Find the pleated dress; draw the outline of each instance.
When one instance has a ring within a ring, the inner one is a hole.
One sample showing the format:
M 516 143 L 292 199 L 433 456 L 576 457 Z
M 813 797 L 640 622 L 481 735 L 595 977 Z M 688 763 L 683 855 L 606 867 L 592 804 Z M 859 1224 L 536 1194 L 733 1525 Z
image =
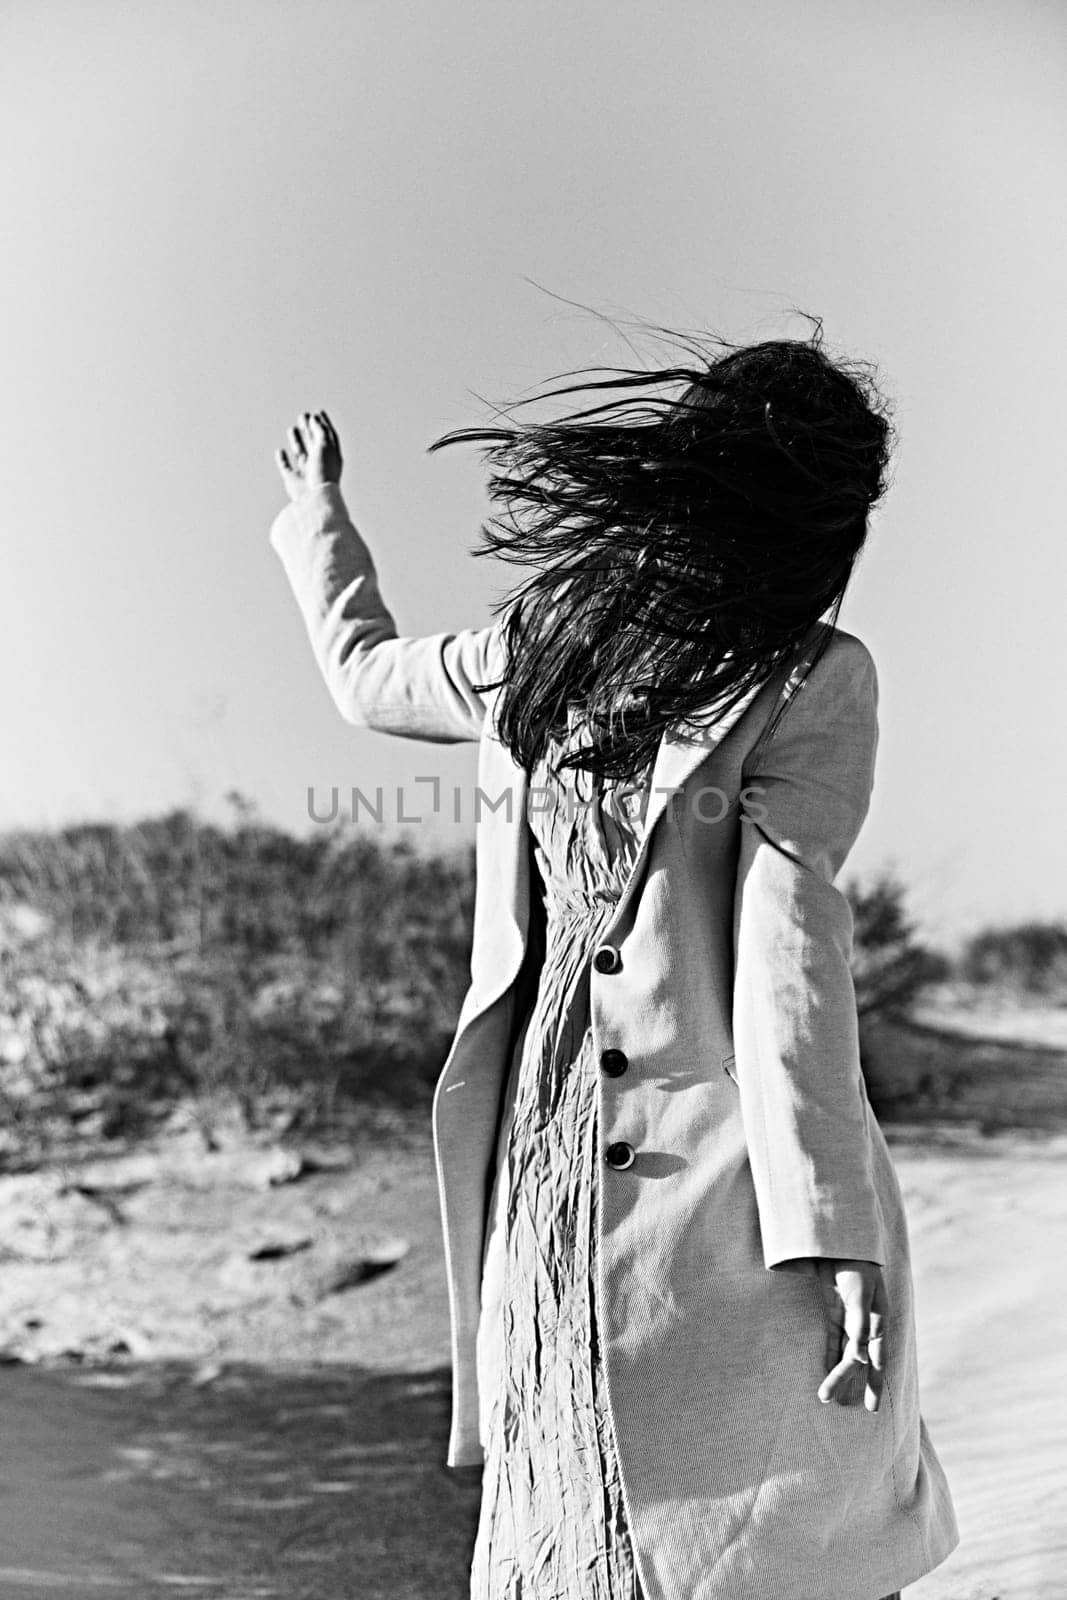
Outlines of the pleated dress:
M 481 1506 L 471 1573 L 471 1600 L 642 1600 L 629 1534 L 597 1336 L 597 1072 L 590 1018 L 588 972 L 592 951 L 618 900 L 640 847 L 650 768 L 626 786 L 555 766 L 568 741 L 554 742 L 531 776 L 529 820 L 544 906 L 543 953 L 536 988 L 513 1048 L 498 1138 L 483 1265 L 483 1282 L 495 1285 L 492 1320 L 484 1312 L 478 1335 L 478 1370 L 486 1439 Z

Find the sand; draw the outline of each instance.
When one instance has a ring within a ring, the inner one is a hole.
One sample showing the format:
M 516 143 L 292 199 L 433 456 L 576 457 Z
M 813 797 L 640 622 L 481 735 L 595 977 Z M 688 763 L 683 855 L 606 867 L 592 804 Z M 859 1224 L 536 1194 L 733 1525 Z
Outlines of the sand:
M 28 1407 L 39 1430 L 56 1407 L 55 1436 L 100 1468 L 97 1488 L 87 1467 L 77 1475 L 77 1515 L 89 1529 L 103 1517 L 119 1544 L 124 1512 L 115 1465 L 136 1443 L 138 1427 L 166 1441 L 185 1412 L 210 1420 L 193 1396 L 226 1389 L 228 1363 L 259 1362 L 267 1407 L 284 1404 L 288 1381 L 271 1363 L 327 1363 L 338 1375 L 365 1369 L 391 1383 L 417 1373 L 440 1395 L 427 1419 L 396 1411 L 397 1442 L 414 1490 L 428 1476 L 437 1484 L 405 1552 L 403 1517 L 393 1523 L 394 1554 L 411 1581 L 390 1591 L 388 1572 L 379 1569 L 366 1594 L 420 1594 L 411 1561 L 433 1540 L 436 1514 L 443 1518 L 435 1600 L 464 1595 L 465 1535 L 456 1543 L 454 1518 L 471 1534 L 477 1489 L 442 1471 L 447 1421 L 448 1324 L 436 1190 L 428 1127 L 399 1152 L 381 1149 L 289 1182 L 272 1152 L 197 1153 L 184 1145 L 96 1162 L 81 1170 L 0 1178 L 0 1209 L 7 1254 L 0 1305 L 0 1347 L 33 1366 L 10 1364 L 3 1375 L 9 1417 Z M 1060 1600 L 1067 1592 L 1067 1419 L 1058 1288 L 1067 1254 L 1067 1135 L 982 1134 L 959 1125 L 886 1128 L 908 1208 L 915 1277 L 923 1413 L 952 1485 L 962 1534 L 961 1546 L 941 1567 L 906 1591 L 906 1600 Z M 61 1484 L 48 1490 L 49 1514 L 37 1532 L 21 1513 L 20 1560 L 6 1571 L 5 1592 L 76 1592 L 82 1546 L 54 1542 L 67 1491 Z M 124 1352 L 130 1386 L 112 1412 L 81 1412 L 76 1356 L 62 1382 L 51 1383 L 47 1369 L 64 1348 L 95 1360 L 114 1346 Z M 337 1545 L 371 1536 L 378 1494 L 399 1492 L 395 1459 L 387 1483 L 365 1478 L 359 1502 L 338 1495 L 333 1534 L 326 1505 L 319 1538 Z M 29 1508 L 54 1466 L 18 1427 L 6 1440 L 7 1478 Z M 221 1589 L 205 1583 L 202 1594 L 237 1594 L 257 1535 L 247 1526 L 231 1549 L 221 1524 L 213 1548 Z M 331 1289 L 331 1273 L 383 1244 L 395 1249 L 396 1265 L 346 1289 Z M 148 1370 L 187 1360 L 190 1387 L 169 1383 L 150 1416 L 137 1410 Z M 136 1545 L 152 1486 L 141 1483 L 129 1505 L 129 1549 Z M 107 1575 L 107 1553 L 95 1550 L 93 1588 Z M 299 1449 L 313 1462 L 317 1439 L 311 1422 Z M 171 1511 L 183 1484 L 161 1481 Z M 264 1504 L 263 1541 L 277 1533 Z M 153 1594 L 142 1570 L 131 1591 Z M 265 1245 L 293 1253 L 251 1257 Z M 273 1589 L 260 1572 L 258 1594 L 287 1592 Z M 128 1589 L 116 1570 L 111 1587 Z M 210 1431 L 197 1446 L 211 1452 Z
M 1067 1398 L 1058 1287 L 1067 1257 L 1067 1138 L 1033 1139 L 1013 1134 L 978 1141 L 959 1131 L 942 1148 L 932 1147 L 928 1130 L 919 1143 L 906 1141 L 901 1130 L 890 1139 L 908 1210 L 916 1288 L 922 1410 L 954 1491 L 962 1544 L 940 1568 L 906 1590 L 907 1600 L 1059 1600 L 1067 1593 Z

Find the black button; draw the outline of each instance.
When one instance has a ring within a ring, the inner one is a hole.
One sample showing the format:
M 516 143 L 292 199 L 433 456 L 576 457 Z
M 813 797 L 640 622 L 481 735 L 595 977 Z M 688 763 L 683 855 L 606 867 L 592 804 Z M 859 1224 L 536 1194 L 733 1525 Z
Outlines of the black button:
M 617 949 L 610 945 L 603 945 L 596 950 L 593 959 L 593 966 L 600 973 L 614 973 L 621 965 L 621 958 Z
M 615 1048 L 610 1048 L 603 1051 L 600 1058 L 602 1070 L 611 1077 L 617 1077 L 623 1074 L 628 1068 L 628 1059 L 624 1052 Z
M 615 1169 L 622 1170 L 631 1167 L 635 1160 L 635 1151 L 629 1143 L 624 1141 L 619 1141 L 608 1146 L 605 1153 L 605 1157 L 608 1165 Z

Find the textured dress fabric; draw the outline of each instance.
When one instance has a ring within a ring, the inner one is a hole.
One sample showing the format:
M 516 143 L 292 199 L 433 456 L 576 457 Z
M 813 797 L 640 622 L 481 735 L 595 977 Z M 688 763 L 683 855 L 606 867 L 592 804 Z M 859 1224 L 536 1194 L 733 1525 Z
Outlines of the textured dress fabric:
M 483 1263 L 483 1278 L 496 1281 L 498 1314 L 479 1325 L 478 1355 L 485 1447 L 480 1514 L 471 1568 L 470 1600 L 644 1600 L 633 1553 L 597 1335 L 597 1073 L 588 996 L 588 960 L 639 852 L 649 772 L 622 786 L 557 766 L 566 745 L 555 742 L 534 773 L 530 823 L 546 918 L 536 989 L 515 1042 L 504 1096 Z
M 479 1327 L 479 1366 L 486 1409 L 482 1502 L 471 1575 L 471 1600 L 641 1600 L 606 1397 L 596 1326 L 597 1154 L 597 1070 L 589 1015 L 588 964 L 597 933 L 621 893 L 640 846 L 642 798 L 639 791 L 554 766 L 563 748 L 556 743 L 533 775 L 537 795 L 529 810 L 535 857 L 543 884 L 545 917 L 544 954 L 534 1001 L 514 1047 L 503 1109 L 483 1272 L 502 1275 L 501 1316 Z

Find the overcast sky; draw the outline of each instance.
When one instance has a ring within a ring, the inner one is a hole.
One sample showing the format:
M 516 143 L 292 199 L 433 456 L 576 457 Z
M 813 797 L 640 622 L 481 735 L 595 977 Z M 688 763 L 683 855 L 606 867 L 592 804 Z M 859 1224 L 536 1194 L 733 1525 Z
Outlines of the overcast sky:
M 897 866 L 928 933 L 947 939 L 986 920 L 1067 915 L 1064 557 L 1067 299 L 1064 294 L 1067 10 L 1024 0 L 763 3 L 624 0 L 476 4 L 466 0 L 212 0 L 137 4 L 12 0 L 0 6 L 3 406 L 6 580 L 0 591 L 0 718 L 6 748 L 0 826 L 139 816 L 189 802 L 216 816 L 232 787 L 293 828 L 307 827 L 307 788 L 406 786 L 416 810 L 421 774 L 472 787 L 475 748 L 428 746 L 347 728 L 327 698 L 267 531 L 285 499 L 271 457 L 298 411 L 327 407 L 346 444 L 345 494 L 378 560 L 384 594 L 405 634 L 487 624 L 511 574 L 468 555 L 488 506 L 476 451 L 425 452 L 432 438 L 568 367 L 630 361 L 624 338 L 568 304 L 751 340 L 806 332 L 790 305 L 822 315 L 830 347 L 876 360 L 896 405 L 901 444 L 894 480 L 840 620 L 874 652 L 881 678 L 882 734 L 874 807 L 845 875 Z M 444 844 L 470 835 L 470 822 L 438 825 Z

